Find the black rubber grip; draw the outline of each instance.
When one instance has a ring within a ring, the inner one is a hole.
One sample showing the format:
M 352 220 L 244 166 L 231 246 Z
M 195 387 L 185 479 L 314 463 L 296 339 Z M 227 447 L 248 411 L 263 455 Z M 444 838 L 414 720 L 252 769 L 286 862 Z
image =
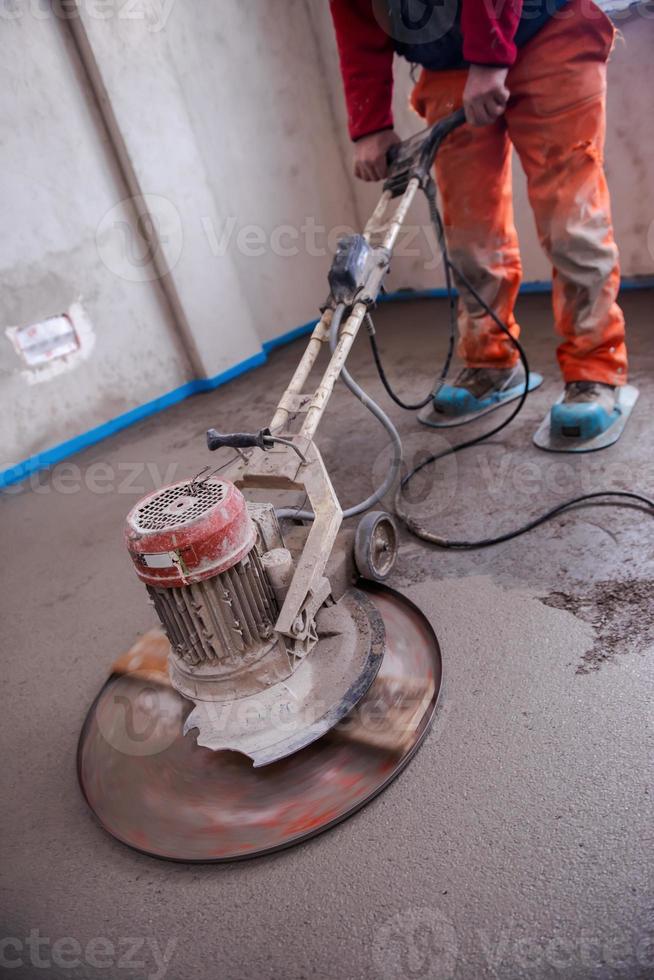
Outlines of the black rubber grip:
M 238 448 L 242 449 L 249 448 L 258 448 L 265 449 L 272 445 L 272 439 L 269 428 L 262 429 L 257 433 L 230 433 L 226 434 L 220 433 L 215 428 L 210 428 L 207 432 L 207 447 L 212 451 L 225 447 Z
M 399 148 L 403 144 L 397 143 L 390 146 L 386 152 L 386 162 L 388 167 L 391 168 L 395 162 L 399 154 Z
M 442 119 L 439 124 L 442 128 L 444 135 L 448 134 L 465 123 L 466 121 L 466 114 L 464 109 L 460 108 Z
M 460 109 L 444 117 L 427 129 L 400 143 L 392 145 L 388 150 L 386 155 L 387 163 L 391 170 L 395 165 L 410 167 L 420 167 L 430 169 L 437 151 L 442 141 L 455 129 L 464 124 L 466 120 L 464 110 Z

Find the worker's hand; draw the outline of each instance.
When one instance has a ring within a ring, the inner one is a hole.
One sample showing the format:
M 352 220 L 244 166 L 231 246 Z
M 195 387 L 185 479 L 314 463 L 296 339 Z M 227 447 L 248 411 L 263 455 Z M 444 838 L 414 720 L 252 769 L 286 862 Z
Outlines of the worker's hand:
M 360 138 L 354 145 L 354 173 L 356 177 L 366 181 L 376 181 L 384 179 L 387 174 L 387 169 L 386 155 L 389 148 L 401 140 L 393 130 L 383 130 Z
M 463 97 L 463 103 L 467 122 L 475 126 L 481 126 L 488 125 L 496 121 L 505 111 L 509 96 L 509 91 L 505 84 L 509 68 L 472 65 L 469 70 Z

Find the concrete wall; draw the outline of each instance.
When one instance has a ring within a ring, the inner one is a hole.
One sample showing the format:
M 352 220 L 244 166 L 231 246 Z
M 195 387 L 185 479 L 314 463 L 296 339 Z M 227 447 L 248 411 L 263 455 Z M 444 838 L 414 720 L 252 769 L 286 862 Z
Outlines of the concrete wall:
M 2 330 L 63 312 L 80 297 L 93 333 L 83 353 L 59 361 L 33 384 L 8 338 L 0 334 L 1 470 L 164 393 L 194 377 L 211 378 L 260 353 L 265 342 L 315 318 L 325 296 L 331 239 L 327 232 L 354 213 L 353 193 L 335 133 L 333 110 L 312 23 L 304 0 L 276 0 L 254 5 L 231 0 L 202 7 L 184 2 L 133 6 L 118 0 L 112 4 L 81 4 L 79 22 L 19 5 L 7 27 L 4 69 L 14 95 L 3 99 L 0 163 L 4 175 L 2 211 L 12 231 L 0 245 L 4 285 L 0 303 Z M 143 241 L 137 217 L 153 218 Z
M 121 222 L 132 220 L 127 207 L 116 204 L 127 195 L 74 53 L 57 21 L 24 17 L 3 22 L 3 91 L 0 118 L 0 159 L 3 233 L 0 237 L 0 446 L 0 469 L 99 423 L 182 383 L 188 376 L 188 366 L 159 290 L 147 281 L 131 282 L 108 267 L 96 245 L 96 233 L 108 211 L 113 213 L 113 231 L 103 253 L 111 265 L 112 245 L 118 253 L 122 239 Z M 42 369 L 29 370 L 18 357 L 3 330 L 67 311 L 72 307 L 83 342 L 80 355 Z M 147 262 L 140 268 L 145 279 L 151 271 Z
M 361 227 L 379 191 L 353 181 L 338 65 L 326 0 L 274 0 L 246 4 L 231 0 L 201 6 L 182 0 L 137 5 L 114 2 L 81 5 L 81 20 L 72 22 L 36 4 L 18 3 L 2 16 L 5 85 L 0 123 L 1 202 L 6 232 L 0 242 L 0 471 L 160 396 L 194 378 L 212 378 L 246 359 L 261 357 L 262 344 L 313 318 L 325 294 L 329 256 L 343 226 Z M 626 20 L 611 66 L 607 167 L 614 197 L 615 221 L 626 275 L 651 274 L 654 203 L 654 137 L 645 122 L 651 114 L 653 19 Z M 4 332 L 68 310 L 83 341 L 81 350 L 40 370 L 28 370 Z M 394 261 L 392 287 L 428 288 L 442 284 L 424 208 L 416 206 L 412 219 L 419 230 L 407 253 Z M 516 174 L 516 199 L 527 281 L 549 279 L 549 270 L 536 241 L 521 174 Z M 399 132 L 406 136 L 421 125 L 408 111 L 409 66 L 398 62 L 395 101 Z
M 191 3 L 174 3 L 161 30 L 144 19 L 133 21 L 118 16 L 102 22 L 83 9 L 83 22 L 92 55 L 142 192 L 163 196 L 180 215 L 184 242 L 170 274 L 204 360 L 207 374 L 214 374 L 260 348 L 260 343 L 313 317 L 324 295 L 327 254 L 308 255 L 302 235 L 308 220 L 324 226 L 337 215 L 351 212 L 351 190 L 338 149 L 330 137 L 335 129 L 311 23 L 302 0 L 270 0 L 264 4 L 243 4 L 233 0 L 199 8 Z

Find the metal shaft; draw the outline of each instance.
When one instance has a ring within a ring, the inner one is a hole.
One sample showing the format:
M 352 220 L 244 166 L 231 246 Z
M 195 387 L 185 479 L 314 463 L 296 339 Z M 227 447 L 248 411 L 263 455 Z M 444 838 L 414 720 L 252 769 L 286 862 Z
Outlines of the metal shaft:
M 311 399 L 300 434 L 307 439 L 312 439 L 365 316 L 367 309 L 366 303 L 356 303 L 342 329 L 339 342 Z M 375 294 L 381 287 L 398 235 L 419 185 L 418 179 L 414 178 L 409 183 L 390 219 L 384 220 L 391 198 L 390 192 L 385 191 L 380 198 L 364 230 L 364 237 L 370 242 L 374 237 L 379 239 L 378 243 L 388 254 L 388 261 L 382 263 L 374 272 L 367 291 Z M 310 341 L 288 387 L 281 399 L 271 423 L 271 429 L 278 430 L 284 426 L 295 406 L 296 397 L 300 394 L 323 345 L 328 340 L 333 311 L 326 310 L 313 332 Z
M 313 331 L 310 340 L 291 380 L 279 403 L 270 425 L 272 432 L 283 428 L 294 408 L 294 397 L 302 392 L 304 385 L 324 343 L 328 341 L 333 310 L 328 309 L 323 314 Z

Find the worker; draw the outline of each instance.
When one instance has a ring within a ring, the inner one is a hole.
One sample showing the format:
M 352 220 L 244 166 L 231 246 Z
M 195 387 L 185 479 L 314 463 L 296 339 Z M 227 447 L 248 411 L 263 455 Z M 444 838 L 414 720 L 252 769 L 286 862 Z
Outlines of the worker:
M 603 167 L 607 63 L 616 35 L 610 19 L 589 0 L 427 0 L 330 0 L 340 57 L 356 176 L 369 182 L 385 178 L 387 150 L 398 141 L 391 112 L 394 52 L 422 67 L 410 100 L 413 108 L 430 125 L 463 105 L 467 123 L 446 139 L 437 156 L 436 168 L 450 257 L 516 338 L 520 333 L 514 312 L 522 271 L 512 203 L 511 150 L 515 147 L 527 178 L 528 193 L 541 244 L 553 267 L 553 308 L 556 331 L 562 338 L 557 354 L 565 386 L 562 401 L 551 409 L 551 429 L 590 438 L 610 428 L 619 414 L 618 393 L 627 376 L 624 316 L 616 300 L 620 283 L 619 260 L 611 223 L 609 194 Z M 450 416 L 475 415 L 524 393 L 525 377 L 515 346 L 464 288 L 459 308 L 459 353 L 466 365 L 452 385 L 445 386 L 434 399 L 434 411 Z

